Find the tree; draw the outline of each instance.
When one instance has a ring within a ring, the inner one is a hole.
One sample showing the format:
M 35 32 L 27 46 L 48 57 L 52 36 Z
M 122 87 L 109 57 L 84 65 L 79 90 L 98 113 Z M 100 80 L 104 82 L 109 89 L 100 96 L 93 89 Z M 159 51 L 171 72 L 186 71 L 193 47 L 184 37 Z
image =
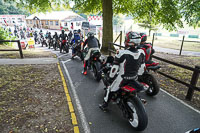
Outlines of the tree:
M 198 0 L 183 0 L 182 2 L 181 0 L 181 5 L 182 9 L 181 12 L 184 17 L 186 22 L 191 26 L 196 27 L 200 27 L 200 1 Z
M 119 25 L 119 26 L 123 25 L 124 21 L 123 23 L 123 18 L 119 15 L 114 15 L 113 18 L 113 25 Z
M 113 34 L 112 29 L 113 31 L 112 23 L 113 13 L 115 14 L 120 13 L 129 15 L 133 16 L 133 19 L 138 21 L 139 22 L 149 22 L 151 27 L 151 25 L 154 25 L 161 24 L 167 29 L 172 30 L 176 29 L 177 26 L 182 27 L 183 25 L 181 19 L 182 17 L 180 13 L 179 0 L 127 0 L 126 2 L 122 0 L 72 0 L 75 1 L 75 6 L 83 12 L 97 12 L 99 11 L 103 13 L 103 44 L 102 51 L 106 51 L 108 47 L 107 43 L 113 41 Z
M 112 23 L 113 13 L 120 13 L 125 14 L 132 15 L 134 20 L 138 20 L 136 21 L 141 22 L 147 21 L 154 25 L 161 24 L 165 28 L 169 30 L 175 30 L 177 26 L 182 27 L 183 25 L 181 19 L 184 14 L 187 20 L 192 23 L 192 19 L 189 18 L 189 16 L 194 16 L 192 17 L 197 18 L 199 17 L 199 4 L 200 5 L 198 0 L 184 0 L 187 2 L 182 2 L 179 0 L 126 0 L 128 1 L 120 0 L 70 0 L 76 2 L 75 3 L 75 7 L 80 11 L 86 13 L 84 12 L 92 13 L 101 12 L 103 15 L 103 43 L 102 50 L 106 52 L 108 47 L 108 42 L 112 42 L 113 40 L 113 30 Z M 55 5 L 57 6 L 64 5 L 66 6 L 69 5 L 69 0 L 18 0 L 19 4 L 23 6 L 23 7 L 27 7 L 33 11 L 43 12 L 47 11 Z M 185 7 L 186 11 L 182 10 L 183 6 L 183 5 L 187 6 Z M 195 5 L 195 9 L 194 10 L 192 6 L 190 5 Z M 194 13 L 193 11 L 194 11 L 198 12 L 198 13 Z M 199 18 L 198 21 L 199 23 Z
M 133 9 L 131 10 L 130 11 L 134 19 L 141 23 L 146 22 L 147 22 L 151 25 L 163 24 L 161 25 L 168 30 L 176 30 L 177 27 L 183 27 L 182 20 L 181 22 L 182 15 L 181 17 L 180 11 L 179 0 L 143 0 L 141 1 L 135 1 L 135 3 L 132 3 L 135 5 Z
M 0 1 L 0 14 L 15 14 L 28 15 L 28 12 L 23 9 L 20 9 L 16 8 L 16 3 L 6 2 L 5 2 L 1 0 Z
M 148 21 L 144 21 L 143 23 L 139 23 L 138 25 L 143 28 L 148 29 L 149 29 L 149 35 L 150 37 L 151 33 L 152 30 L 157 31 L 159 29 L 155 26 L 157 25 L 150 24 L 152 23 Z

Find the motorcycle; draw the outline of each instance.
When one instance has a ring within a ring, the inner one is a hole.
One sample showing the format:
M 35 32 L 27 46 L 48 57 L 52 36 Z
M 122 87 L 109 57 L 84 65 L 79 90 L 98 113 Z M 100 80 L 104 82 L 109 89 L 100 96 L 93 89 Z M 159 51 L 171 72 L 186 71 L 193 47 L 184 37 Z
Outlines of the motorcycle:
M 57 48 L 60 48 L 59 41 L 54 38 L 53 39 L 53 47 L 55 51 Z
M 93 74 L 93 75 L 98 82 L 101 80 L 101 74 L 100 70 L 101 66 L 101 62 L 100 58 L 101 54 L 98 50 L 93 50 L 92 52 L 91 50 L 90 59 L 88 61 L 88 67 L 91 68 L 92 68 Z M 83 56 L 84 58 L 87 52 L 88 54 L 88 49 L 86 48 L 83 52 Z
M 48 46 L 46 40 L 46 38 L 42 37 L 41 38 L 41 43 L 43 48 L 43 45 L 46 45 L 46 48 Z
M 146 66 L 143 74 L 141 75 L 139 75 L 138 80 L 141 82 L 143 82 L 149 85 L 149 89 L 146 92 L 146 94 L 150 96 L 154 96 L 157 95 L 160 89 L 160 87 L 156 79 L 150 72 L 150 71 L 154 71 L 154 72 L 160 68 L 159 63 L 154 63 L 156 62 L 151 61 L 152 54 L 155 53 L 155 50 L 153 49 L 151 44 L 147 43 L 143 44 L 145 45 L 141 45 L 138 47 L 144 51 L 146 56 L 145 59 L 145 66 Z
M 62 44 L 63 42 L 64 44 L 63 50 L 67 53 L 69 53 L 69 46 L 67 40 L 62 40 Z
M 154 72 L 160 68 L 159 64 L 157 63 L 153 63 L 155 62 L 149 64 L 145 64 L 146 66 L 146 68 L 143 74 L 138 76 L 138 80 L 139 82 L 143 82 L 149 85 L 149 87 L 147 91 L 146 90 L 146 94 L 150 96 L 154 96 L 157 95 L 160 89 L 160 87 L 156 79 L 150 72 L 150 71 L 154 71 Z
M 47 41 L 49 50 L 52 46 L 52 38 L 48 38 Z
M 83 44 L 84 43 L 83 40 L 79 40 L 75 43 L 73 43 L 72 48 L 76 51 L 75 54 L 72 59 L 73 59 L 76 55 L 77 56 L 81 59 L 82 62 L 84 60 L 83 55 L 81 51 L 81 47 Z
M 118 91 L 114 92 L 110 92 L 111 97 L 111 101 L 117 103 L 118 106 L 122 112 L 123 115 L 128 121 L 135 130 L 139 131 L 143 131 L 147 127 L 148 121 L 148 117 L 146 112 L 142 101 L 139 97 L 138 95 L 137 88 L 135 88 L 133 84 L 132 85 L 130 81 L 126 83 L 123 83 Z M 113 80 L 111 81 L 109 77 L 109 75 L 112 65 L 114 58 L 110 57 L 107 57 L 110 58 L 108 62 L 108 59 L 107 59 L 106 63 L 104 63 L 102 68 L 101 71 L 101 75 L 103 82 L 106 87 L 110 86 Z M 148 85 L 144 83 L 142 83 L 145 89 L 148 89 Z

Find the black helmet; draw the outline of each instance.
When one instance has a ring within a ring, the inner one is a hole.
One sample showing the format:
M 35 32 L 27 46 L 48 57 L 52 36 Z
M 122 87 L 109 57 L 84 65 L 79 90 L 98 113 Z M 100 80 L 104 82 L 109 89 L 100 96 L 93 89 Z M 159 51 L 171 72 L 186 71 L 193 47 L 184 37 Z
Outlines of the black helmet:
M 89 38 L 90 37 L 94 37 L 94 33 L 92 32 L 88 32 L 87 37 Z
M 144 33 L 140 33 L 141 38 L 141 42 L 145 42 L 147 39 L 147 35 Z
M 62 34 L 64 34 L 64 30 L 62 30 Z

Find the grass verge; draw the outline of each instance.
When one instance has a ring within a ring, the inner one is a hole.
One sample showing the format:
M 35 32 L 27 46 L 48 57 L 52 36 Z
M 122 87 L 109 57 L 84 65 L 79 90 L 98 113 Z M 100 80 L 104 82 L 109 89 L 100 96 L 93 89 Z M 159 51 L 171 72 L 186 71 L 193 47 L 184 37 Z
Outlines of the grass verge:
M 0 130 L 1 132 L 14 133 L 19 133 L 23 132 L 30 133 L 35 133 L 54 132 L 52 133 L 60 132 L 73 133 L 73 127 L 71 123 L 71 118 L 70 114 L 68 110 L 67 102 L 62 83 L 58 69 L 57 64 L 46 65 L 1 65 L 0 68 Z
M 199 91 L 195 91 L 193 96 L 192 101 L 189 101 L 185 100 L 185 97 L 187 93 L 188 89 L 189 88 L 185 86 L 176 82 L 175 81 L 158 74 L 156 74 L 156 76 L 160 84 L 160 87 L 168 92 L 173 95 L 191 105 L 199 110 L 200 110 L 200 93 Z M 173 65 L 156 60 L 156 61 L 160 63 L 161 67 L 162 67 L 160 71 L 164 72 L 165 73 L 182 81 L 189 83 L 192 77 L 193 72 Z M 154 54 L 159 57 L 185 65 L 193 67 L 196 65 L 200 65 L 200 57 L 182 56 L 175 55 L 171 54 L 159 53 Z M 200 76 L 197 83 L 197 87 L 200 87 Z

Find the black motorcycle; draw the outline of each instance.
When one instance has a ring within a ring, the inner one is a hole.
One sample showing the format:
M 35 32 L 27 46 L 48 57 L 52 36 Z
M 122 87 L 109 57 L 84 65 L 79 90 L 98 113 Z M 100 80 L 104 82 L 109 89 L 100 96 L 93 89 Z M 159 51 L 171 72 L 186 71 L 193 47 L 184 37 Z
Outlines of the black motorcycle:
M 147 114 L 144 107 L 143 103 L 139 97 L 138 94 L 137 89 L 132 83 L 131 85 L 131 81 L 128 82 L 124 83 L 123 83 L 118 91 L 114 92 L 110 92 L 111 97 L 111 101 L 117 103 L 118 106 L 122 112 L 123 116 L 127 119 L 133 128 L 138 131 L 142 131 L 146 129 L 148 123 L 148 119 Z M 101 69 L 102 78 L 103 82 L 106 87 L 110 86 L 113 81 L 109 78 L 109 74 L 111 69 L 114 58 L 110 57 L 108 57 L 107 61 L 104 63 Z M 141 84 L 147 89 L 148 87 L 148 85 L 144 83 Z M 106 92 L 106 89 L 105 90 Z
M 57 41 L 54 37 L 53 39 L 53 43 L 52 44 L 55 51 L 57 48 L 60 48 L 59 42 L 60 43 L 58 39 Z
M 83 54 L 81 50 L 81 47 L 83 44 L 84 43 L 83 40 L 78 40 L 78 41 L 72 44 L 72 48 L 74 49 L 75 53 L 73 54 L 75 54 L 72 58 L 72 59 L 76 56 L 78 56 L 81 60 L 82 62 L 84 59 Z
M 47 43 L 46 39 L 47 38 L 41 37 L 41 43 L 43 48 L 43 45 L 46 45 L 46 48 L 48 46 Z
M 64 51 L 67 53 L 69 53 L 69 48 L 68 41 L 66 40 L 62 40 L 62 42 L 60 43 L 64 44 L 63 48 L 63 52 Z
M 100 58 L 101 54 L 98 50 L 92 50 L 90 55 L 90 59 L 88 61 L 88 67 L 92 69 L 93 73 L 93 74 L 95 78 L 98 82 L 101 80 L 101 71 L 100 73 L 101 66 L 101 62 Z M 88 51 L 87 47 L 83 52 L 83 57 L 85 57 L 85 56 Z

